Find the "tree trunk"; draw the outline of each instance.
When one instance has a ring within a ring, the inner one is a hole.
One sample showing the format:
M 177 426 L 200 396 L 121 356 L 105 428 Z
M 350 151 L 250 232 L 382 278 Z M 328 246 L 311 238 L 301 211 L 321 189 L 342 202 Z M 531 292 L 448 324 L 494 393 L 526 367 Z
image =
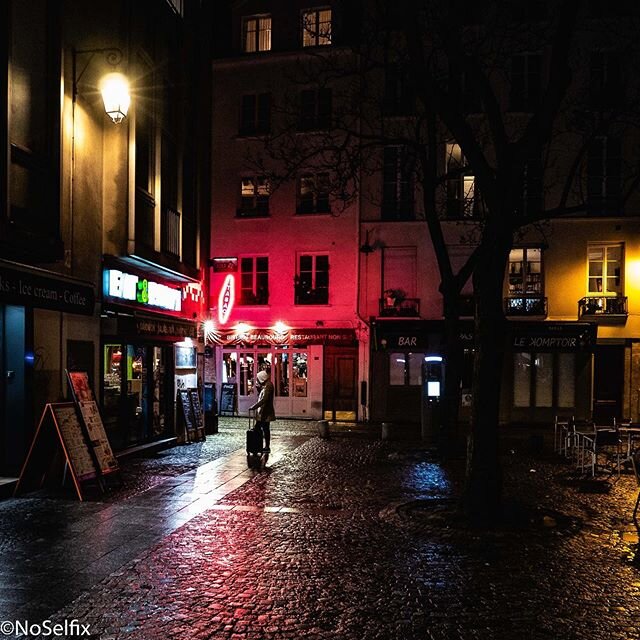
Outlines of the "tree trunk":
M 489 524 L 499 513 L 502 491 L 502 475 L 499 457 L 498 438 L 500 394 L 505 344 L 506 323 L 502 306 L 503 282 L 510 243 L 504 238 L 489 245 L 480 257 L 473 279 L 476 303 L 475 322 L 475 350 L 473 381 L 473 400 L 471 434 L 468 442 L 466 484 L 464 495 L 464 508 L 468 516 L 477 524 Z
M 439 445 L 442 453 L 446 455 L 450 454 L 455 447 L 458 437 L 458 428 L 460 393 L 460 384 L 462 372 L 462 354 L 460 346 L 459 296 L 457 292 L 443 294 L 444 309 L 445 367 L 445 373 L 444 390 L 441 409 L 442 429 Z

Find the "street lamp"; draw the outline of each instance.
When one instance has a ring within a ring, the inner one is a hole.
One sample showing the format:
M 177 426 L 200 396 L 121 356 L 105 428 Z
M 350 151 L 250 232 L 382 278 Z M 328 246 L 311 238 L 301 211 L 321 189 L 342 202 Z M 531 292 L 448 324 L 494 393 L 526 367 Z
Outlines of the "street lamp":
M 113 71 L 104 76 L 100 83 L 100 89 L 106 113 L 115 124 L 119 124 L 126 117 L 130 104 L 129 84 L 124 74 Z M 115 68 L 122 61 L 122 51 L 117 48 L 99 48 L 84 50 L 73 50 L 73 99 L 74 105 L 78 94 L 79 83 L 95 55 L 102 54 L 110 65 Z M 78 70 L 77 61 L 80 56 L 89 56 L 82 68 Z

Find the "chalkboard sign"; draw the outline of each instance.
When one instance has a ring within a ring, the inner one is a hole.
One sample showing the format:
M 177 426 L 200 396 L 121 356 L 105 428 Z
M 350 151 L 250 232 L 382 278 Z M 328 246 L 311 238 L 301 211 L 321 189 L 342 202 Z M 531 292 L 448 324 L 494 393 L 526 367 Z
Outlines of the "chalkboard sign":
M 15 495 L 41 486 L 54 458 L 57 449 L 61 449 L 79 499 L 83 500 L 82 483 L 88 480 L 96 479 L 98 475 L 91 452 L 75 407 L 73 403 L 50 403 L 45 406 L 28 454 L 22 469 L 14 494 Z
M 189 392 L 195 428 L 199 439 L 205 439 L 204 425 L 202 408 L 197 388 L 190 388 Z
M 220 415 L 226 414 L 235 415 L 237 403 L 237 388 L 235 384 L 231 383 L 222 383 L 221 386 L 220 409 Z
M 185 389 L 178 390 L 177 399 L 179 419 L 183 430 L 184 439 L 186 442 L 190 442 L 194 440 L 196 426 L 194 422 L 194 418 L 189 390 Z

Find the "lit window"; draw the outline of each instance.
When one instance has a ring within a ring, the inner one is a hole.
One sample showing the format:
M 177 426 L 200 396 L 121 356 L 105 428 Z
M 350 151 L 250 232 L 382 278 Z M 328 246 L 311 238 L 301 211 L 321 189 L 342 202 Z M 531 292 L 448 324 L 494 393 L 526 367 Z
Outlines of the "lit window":
M 271 50 L 271 16 L 267 15 L 251 16 L 243 19 L 243 51 L 246 53 L 251 53 L 267 51 Z
M 447 194 L 447 215 L 454 218 L 475 216 L 479 213 L 480 203 L 475 182 L 475 176 L 469 174 L 470 169 L 459 145 L 455 143 L 446 144 L 446 165 L 447 179 L 446 184 Z
M 622 271 L 623 247 L 620 243 L 615 245 L 590 245 L 588 249 L 588 295 L 595 294 L 614 296 L 621 296 L 623 292 Z
M 250 176 L 241 179 L 241 200 L 240 207 L 237 212 L 238 216 L 244 217 L 253 216 L 269 216 L 269 196 L 270 192 L 268 179 L 264 176 Z
M 303 11 L 302 16 L 302 47 L 321 46 L 331 45 L 332 36 L 332 27 L 331 20 L 332 16 L 330 7 L 325 9 L 311 9 Z

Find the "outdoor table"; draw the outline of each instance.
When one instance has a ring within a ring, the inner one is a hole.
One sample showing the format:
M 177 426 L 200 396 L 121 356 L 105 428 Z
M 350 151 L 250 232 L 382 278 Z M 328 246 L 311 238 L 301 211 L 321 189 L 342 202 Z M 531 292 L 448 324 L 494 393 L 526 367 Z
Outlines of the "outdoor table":
M 630 423 L 619 427 L 619 431 L 622 437 L 626 437 L 626 453 L 625 462 L 631 458 L 634 448 L 634 440 L 640 439 L 640 423 Z

